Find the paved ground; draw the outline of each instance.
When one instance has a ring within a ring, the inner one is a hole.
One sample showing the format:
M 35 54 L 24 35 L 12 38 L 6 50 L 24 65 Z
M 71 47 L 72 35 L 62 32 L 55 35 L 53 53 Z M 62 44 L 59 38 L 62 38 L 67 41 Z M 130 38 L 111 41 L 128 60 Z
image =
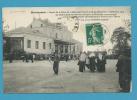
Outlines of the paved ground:
M 4 87 L 5 87 L 4 90 L 5 93 L 45 93 L 70 92 L 117 92 L 119 91 L 118 78 L 118 73 L 115 72 L 115 66 L 117 61 L 115 60 L 107 60 L 106 71 L 105 73 L 97 73 L 99 72 L 91 73 L 87 68 L 86 71 L 82 73 L 78 71 L 77 61 L 67 61 L 69 62 L 61 61 L 60 63 L 59 74 L 58 76 L 53 73 L 52 67 L 52 63 L 51 63 L 47 61 L 37 61 L 33 63 L 29 62 L 30 63 L 24 63 L 20 61 L 15 61 L 12 63 L 11 64 L 5 61 L 4 62 Z

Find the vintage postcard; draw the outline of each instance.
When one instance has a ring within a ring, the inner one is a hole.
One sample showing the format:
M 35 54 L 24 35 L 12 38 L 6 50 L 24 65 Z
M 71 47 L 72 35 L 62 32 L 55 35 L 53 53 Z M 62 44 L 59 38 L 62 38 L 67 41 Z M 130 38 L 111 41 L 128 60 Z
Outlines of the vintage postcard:
M 100 92 L 131 92 L 131 36 L 131 11 L 130 7 L 126 6 L 114 6 L 112 7 L 6 7 L 2 9 L 3 35 L 3 65 L 4 93 L 59 93 Z

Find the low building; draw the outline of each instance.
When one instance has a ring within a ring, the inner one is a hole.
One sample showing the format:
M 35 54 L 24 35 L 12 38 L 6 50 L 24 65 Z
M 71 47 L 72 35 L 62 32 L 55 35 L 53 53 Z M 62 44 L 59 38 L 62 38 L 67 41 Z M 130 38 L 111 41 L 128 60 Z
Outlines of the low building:
M 27 27 L 23 27 L 17 28 L 8 32 L 4 33 L 4 56 L 7 55 L 12 52 L 14 53 L 21 52 L 23 55 L 23 53 L 39 55 L 45 56 L 53 54 L 55 52 L 62 55 L 79 55 L 82 50 L 82 43 L 81 43 L 78 41 L 73 39 L 72 36 L 73 34 L 68 30 L 66 26 L 65 26 L 60 23 L 52 23 L 47 20 L 35 19 L 33 19 L 33 22 Z M 20 56 L 22 54 L 15 54 Z

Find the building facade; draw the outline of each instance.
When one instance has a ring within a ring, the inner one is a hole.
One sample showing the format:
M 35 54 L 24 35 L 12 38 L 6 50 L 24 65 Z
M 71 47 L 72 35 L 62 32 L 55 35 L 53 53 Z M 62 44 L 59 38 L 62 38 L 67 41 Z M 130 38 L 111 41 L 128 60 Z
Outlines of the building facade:
M 68 30 L 66 26 L 65 26 L 60 23 L 52 23 L 47 20 L 49 19 L 44 20 L 38 19 L 33 19 L 32 23 L 26 27 L 22 27 L 12 30 L 8 32 L 4 33 L 4 54 L 7 54 L 13 52 L 24 52 L 28 54 L 44 55 L 45 56 L 53 54 L 55 52 L 62 55 L 79 55 L 82 50 L 82 43 L 81 43 L 78 41 L 73 39 L 72 36 L 73 34 Z

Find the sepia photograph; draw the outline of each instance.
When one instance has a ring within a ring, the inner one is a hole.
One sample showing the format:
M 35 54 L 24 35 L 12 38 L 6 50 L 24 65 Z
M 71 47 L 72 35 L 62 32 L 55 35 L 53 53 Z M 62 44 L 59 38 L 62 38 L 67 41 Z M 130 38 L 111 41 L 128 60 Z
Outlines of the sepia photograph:
M 95 93 L 129 93 L 132 91 L 131 60 L 131 9 L 129 6 L 99 7 L 94 7 L 89 7 L 6 7 L 2 8 L 3 41 L 3 69 L 4 93 L 84 93 L 88 92 Z

